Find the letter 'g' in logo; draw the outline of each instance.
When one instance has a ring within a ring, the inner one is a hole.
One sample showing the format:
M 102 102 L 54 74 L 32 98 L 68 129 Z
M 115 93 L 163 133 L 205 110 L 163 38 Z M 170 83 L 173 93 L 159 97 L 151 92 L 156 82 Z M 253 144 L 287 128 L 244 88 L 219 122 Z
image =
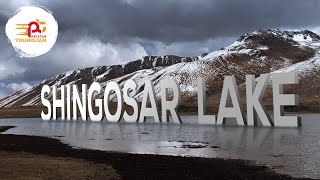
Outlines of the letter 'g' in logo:
M 6 25 L 6 33 L 10 43 L 11 43 L 20 56 L 21 57 L 34 57 L 42 55 L 48 52 L 52 48 L 56 41 L 58 34 L 58 25 L 51 12 L 43 8 L 31 6 L 27 6 L 21 8 L 16 12 L 14 16 L 9 19 Z

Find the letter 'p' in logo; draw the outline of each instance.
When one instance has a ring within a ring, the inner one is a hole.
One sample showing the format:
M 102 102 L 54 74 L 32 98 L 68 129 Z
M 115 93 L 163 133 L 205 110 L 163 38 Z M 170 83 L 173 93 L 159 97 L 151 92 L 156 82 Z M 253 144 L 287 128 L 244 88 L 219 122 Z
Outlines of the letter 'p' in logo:
M 24 32 L 16 34 L 19 35 L 26 35 L 31 38 L 33 36 L 31 35 L 35 33 L 44 34 L 46 31 L 46 22 L 44 21 L 41 22 L 38 18 L 36 21 L 33 21 L 27 24 L 16 24 L 17 27 L 15 28 L 18 30 L 24 30 Z M 42 26 L 42 30 L 41 31 L 40 26 Z
M 6 25 L 6 33 L 10 43 L 11 43 L 20 56 L 21 57 L 34 57 L 42 55 L 48 52 L 52 48 L 56 41 L 58 34 L 58 25 L 52 14 L 49 10 L 39 7 L 30 6 L 26 6 L 19 9 L 8 21 Z

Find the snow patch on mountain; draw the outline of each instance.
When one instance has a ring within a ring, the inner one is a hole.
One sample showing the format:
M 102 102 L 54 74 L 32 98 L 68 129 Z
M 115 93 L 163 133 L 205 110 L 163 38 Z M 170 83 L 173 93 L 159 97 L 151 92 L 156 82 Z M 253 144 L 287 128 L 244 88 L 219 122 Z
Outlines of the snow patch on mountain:
M 273 72 L 273 73 L 277 73 L 294 72 L 298 72 L 299 74 L 299 75 L 303 76 L 311 72 L 315 69 L 320 69 L 320 50 L 319 52 L 315 57 L 310 59 L 306 61 L 300 62 L 284 68 L 282 68 Z

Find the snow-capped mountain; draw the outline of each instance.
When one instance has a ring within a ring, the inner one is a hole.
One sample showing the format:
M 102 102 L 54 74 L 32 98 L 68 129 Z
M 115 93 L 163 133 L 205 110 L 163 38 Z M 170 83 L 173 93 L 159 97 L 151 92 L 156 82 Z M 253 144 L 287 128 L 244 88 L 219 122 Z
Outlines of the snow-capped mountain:
M 197 77 L 201 77 L 205 78 L 208 98 L 208 108 L 216 108 L 219 101 L 224 76 L 229 75 L 235 75 L 238 84 L 243 95 L 244 93 L 242 85 L 244 82 L 246 74 L 253 74 L 257 75 L 265 73 L 270 73 L 294 71 L 300 72 L 300 84 L 298 88 L 294 88 L 296 93 L 300 95 L 300 106 L 307 110 L 315 110 L 319 111 L 320 95 L 320 36 L 310 31 L 282 31 L 277 29 L 275 30 L 261 30 L 246 34 L 242 36 L 235 42 L 227 47 L 221 49 L 210 53 L 205 53 L 197 57 L 159 56 L 148 56 L 128 63 L 124 65 L 102 66 L 79 69 L 60 74 L 50 79 L 44 80 L 30 89 L 21 90 L 1 100 L 0 101 L 0 107 L 23 106 L 30 106 L 41 105 L 40 95 L 41 89 L 44 84 L 51 85 L 58 85 L 75 84 L 79 85 L 85 83 L 89 84 L 95 81 L 99 82 L 104 86 L 110 81 L 116 81 L 122 86 L 126 80 L 133 79 L 139 86 L 137 95 L 135 95 L 136 99 L 140 100 L 145 80 L 150 79 L 154 82 L 156 93 L 161 89 L 159 80 L 171 78 L 176 80 L 180 85 L 183 94 L 181 108 L 187 110 L 194 110 L 197 106 L 196 95 L 196 81 Z M 266 96 L 266 102 L 271 101 L 267 91 Z M 103 93 L 96 95 L 100 98 L 103 97 Z

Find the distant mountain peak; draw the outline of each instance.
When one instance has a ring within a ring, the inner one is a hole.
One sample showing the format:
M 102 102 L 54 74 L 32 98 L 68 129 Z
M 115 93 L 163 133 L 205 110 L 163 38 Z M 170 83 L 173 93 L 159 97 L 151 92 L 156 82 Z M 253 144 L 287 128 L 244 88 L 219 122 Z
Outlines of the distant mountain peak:
M 249 33 L 247 33 L 241 36 L 237 41 L 244 42 L 260 39 L 264 39 L 268 37 L 271 38 L 271 37 L 276 38 L 281 38 L 289 40 L 298 41 L 310 41 L 315 42 L 320 41 L 320 36 L 317 34 L 309 30 L 293 31 L 289 31 L 277 29 L 273 29 L 263 30 L 260 29 L 260 30 Z

